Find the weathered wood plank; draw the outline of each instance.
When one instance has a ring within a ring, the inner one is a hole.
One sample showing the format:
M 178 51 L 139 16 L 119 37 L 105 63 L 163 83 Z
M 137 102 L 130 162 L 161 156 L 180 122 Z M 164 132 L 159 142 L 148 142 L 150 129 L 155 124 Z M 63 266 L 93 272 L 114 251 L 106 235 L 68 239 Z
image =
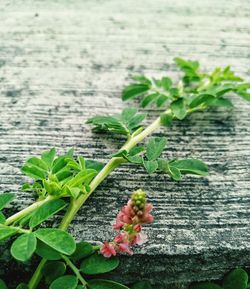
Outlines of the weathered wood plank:
M 14 208 L 21 208 L 30 202 L 30 196 L 20 191 L 19 186 L 24 179 L 18 169 L 29 155 L 38 154 L 43 150 L 55 146 L 62 151 L 74 146 L 78 154 L 106 161 L 115 148 L 122 142 L 117 139 L 103 138 L 92 134 L 90 129 L 84 122 L 94 114 L 119 112 L 124 105 L 120 99 L 121 88 L 130 75 L 142 72 L 152 76 L 168 75 L 178 78 L 172 59 L 176 56 L 198 59 L 208 70 L 217 65 L 232 65 L 238 73 L 249 79 L 250 1 L 226 1 L 170 0 L 144 1 L 136 4 L 133 0 L 121 1 L 35 1 L 5 1 L 0 2 L 0 134 L 0 191 L 17 191 L 19 196 Z M 82 209 L 71 227 L 71 231 L 80 239 L 104 241 L 112 236 L 111 223 L 118 209 L 127 199 L 130 192 L 140 187 L 146 188 L 155 207 L 155 223 L 147 229 L 151 241 L 132 258 L 128 260 L 129 264 L 118 279 L 134 280 L 142 276 L 148 277 L 165 289 L 168 283 L 172 287 L 176 281 L 185 282 L 219 277 L 221 273 L 237 265 L 249 265 L 250 249 L 249 205 L 250 201 L 249 187 L 250 183 L 249 163 L 250 121 L 249 106 L 240 100 L 236 100 L 236 108 L 233 112 L 196 114 L 183 123 L 178 123 L 169 131 L 161 130 L 170 140 L 165 156 L 181 158 L 191 156 L 200 158 L 210 164 L 210 176 L 205 179 L 187 177 L 180 183 L 174 183 L 164 176 L 148 177 L 141 169 L 121 167 L 105 182 Z M 151 110 L 152 120 L 157 111 Z

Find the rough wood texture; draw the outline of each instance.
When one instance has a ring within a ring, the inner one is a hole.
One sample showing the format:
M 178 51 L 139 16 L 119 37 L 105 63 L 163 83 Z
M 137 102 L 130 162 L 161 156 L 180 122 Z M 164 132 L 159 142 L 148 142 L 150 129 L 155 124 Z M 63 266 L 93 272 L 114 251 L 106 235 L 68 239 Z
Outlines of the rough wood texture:
M 161 76 L 166 74 L 177 77 L 172 60 L 175 56 L 198 59 L 205 68 L 210 69 L 217 65 L 221 66 L 231 64 L 238 73 L 247 78 L 249 74 L 250 6 L 247 0 L 218 1 L 172 0 L 117 1 L 113 0 L 63 1 L 8 1 L 2 0 L 0 4 L 0 133 L 0 191 L 17 191 L 19 197 L 15 204 L 17 210 L 31 202 L 30 196 L 20 191 L 18 186 L 25 180 L 18 169 L 28 156 L 39 154 L 44 150 L 55 146 L 61 151 L 74 147 L 78 153 L 87 157 L 105 161 L 121 141 L 115 138 L 102 138 L 93 134 L 85 122 L 92 115 L 118 112 L 124 105 L 120 99 L 121 88 L 130 75 L 142 72 L 151 76 Z M 234 112 L 197 114 L 182 123 L 178 123 L 169 131 L 161 130 L 170 140 L 165 156 L 181 158 L 191 156 L 201 158 L 211 166 L 209 178 L 186 177 L 181 183 L 171 182 L 167 177 L 157 176 L 148 177 L 143 171 L 136 168 L 120 168 L 101 186 L 82 209 L 70 229 L 78 239 L 103 241 L 112 237 L 111 222 L 131 191 L 141 187 L 146 188 L 155 207 L 155 223 L 147 228 L 150 239 L 149 243 L 141 249 L 120 269 L 121 275 L 116 274 L 115 279 L 131 281 L 145 276 L 157 284 L 156 288 L 173 288 L 174 284 L 220 277 L 222 273 L 237 265 L 250 265 L 250 198 L 249 189 L 250 183 L 249 164 L 250 120 L 249 105 L 237 98 Z M 152 120 L 157 113 L 152 109 Z

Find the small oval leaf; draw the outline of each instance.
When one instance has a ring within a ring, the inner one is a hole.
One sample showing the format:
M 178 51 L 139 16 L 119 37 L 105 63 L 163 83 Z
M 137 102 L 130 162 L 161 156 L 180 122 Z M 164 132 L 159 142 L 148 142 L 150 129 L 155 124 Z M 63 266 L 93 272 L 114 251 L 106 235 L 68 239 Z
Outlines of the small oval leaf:
M 34 252 L 35 252 L 36 248 L 37 241 L 33 233 L 28 233 L 30 234 L 24 234 L 17 238 L 13 243 L 11 247 L 11 253 L 14 258 L 20 261 L 24 262 L 30 259 Z
M 60 277 L 52 282 L 52 283 L 49 288 L 52 289 L 75 289 L 77 287 L 78 281 L 77 277 L 76 277 L 72 275 L 67 275 Z
M 52 248 L 61 253 L 66 255 L 70 255 L 73 254 L 76 248 L 75 240 L 73 238 L 70 234 L 64 231 L 59 229 L 47 228 L 41 228 L 43 229 L 38 229 L 35 233 L 36 237 L 43 242 Z
M 232 271 L 224 278 L 223 285 L 223 289 L 245 289 L 247 288 L 248 280 L 248 275 L 246 271 L 240 268 L 237 268 Z
M 57 251 L 53 249 L 49 246 L 42 242 L 43 241 L 38 240 L 37 244 L 36 253 L 39 256 L 48 260 L 54 261 L 55 260 L 60 260 L 61 258 L 61 254 Z
M 76 249 L 72 256 L 70 257 L 75 261 L 77 261 L 90 255 L 94 252 L 93 247 L 92 245 L 87 242 L 81 242 L 76 244 Z
M 62 276 L 63 276 L 66 271 L 66 266 L 64 262 L 56 261 L 52 262 L 50 262 L 46 263 L 43 269 L 43 274 L 45 277 L 46 283 L 50 284 L 51 283 L 56 279 Z
M 83 261 L 81 264 L 81 270 L 84 274 L 91 275 L 97 274 L 104 273 L 114 270 L 119 264 L 119 259 L 115 257 L 107 258 L 106 258 L 101 255 L 96 253 L 97 254 L 92 255 L 89 257 L 83 260 Z

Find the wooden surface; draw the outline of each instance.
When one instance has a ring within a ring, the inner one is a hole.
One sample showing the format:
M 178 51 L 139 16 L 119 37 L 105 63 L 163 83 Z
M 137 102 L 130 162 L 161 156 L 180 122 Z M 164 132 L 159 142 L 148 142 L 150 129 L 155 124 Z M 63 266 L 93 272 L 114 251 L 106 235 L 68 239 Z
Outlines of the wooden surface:
M 73 146 L 77 153 L 90 158 L 106 161 L 110 154 L 123 142 L 116 138 L 95 136 L 84 122 L 92 115 L 118 112 L 127 105 L 120 100 L 120 90 L 132 74 L 144 73 L 149 76 L 170 75 L 176 79 L 177 75 L 172 59 L 177 56 L 199 60 L 206 69 L 231 64 L 235 70 L 249 81 L 250 2 L 245 0 L 220 1 L 178 0 L 117 1 L 113 0 L 15 1 L 1 0 L 0 6 L 0 191 L 18 192 L 18 199 L 14 205 L 15 209 L 20 209 L 32 201 L 30 196 L 18 189 L 24 179 L 18 169 L 28 157 L 55 146 L 61 153 Z M 200 158 L 210 165 L 210 175 L 206 178 L 187 177 L 180 183 L 172 182 L 168 177 L 158 176 L 148 177 L 143 170 L 133 167 L 121 168 L 111 175 L 81 210 L 70 229 L 78 239 L 105 241 L 113 237 L 110 222 L 114 219 L 119 207 L 126 202 L 130 192 L 141 187 L 146 189 L 154 206 L 155 223 L 147 227 L 146 231 L 150 236 L 150 241 L 122 266 L 115 278 L 122 281 L 132 281 L 142 277 L 150 278 L 158 289 L 174 288 L 174 284 L 220 277 L 222 273 L 238 265 L 250 265 L 250 192 L 249 154 L 250 130 L 250 106 L 237 98 L 234 111 L 202 113 L 194 115 L 182 123 L 178 123 L 170 130 L 160 131 L 170 140 L 164 156 L 171 158 L 194 157 Z M 150 110 L 150 120 L 155 119 L 156 111 Z

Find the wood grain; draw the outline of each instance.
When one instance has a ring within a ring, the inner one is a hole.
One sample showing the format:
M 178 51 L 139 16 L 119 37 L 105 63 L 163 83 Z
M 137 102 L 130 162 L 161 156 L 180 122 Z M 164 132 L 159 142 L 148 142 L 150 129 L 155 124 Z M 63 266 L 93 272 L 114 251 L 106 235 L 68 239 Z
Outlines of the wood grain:
M 54 146 L 61 152 L 74 146 L 77 154 L 107 162 L 110 155 L 123 142 L 115 137 L 101 137 L 92 133 L 90 127 L 84 123 L 90 116 L 118 112 L 129 104 L 121 102 L 120 91 L 131 75 L 141 73 L 157 77 L 167 74 L 177 80 L 178 74 L 172 60 L 177 56 L 199 60 L 202 66 L 209 70 L 216 66 L 232 65 L 236 71 L 249 81 L 250 2 L 246 0 L 219 1 L 215 0 L 205 1 L 192 0 L 118 1 L 113 0 L 15 1 L 1 0 L 0 8 L 0 191 L 18 192 L 18 198 L 14 206 L 15 210 L 22 208 L 31 202 L 31 197 L 18 188 L 25 179 L 18 169 L 26 159 Z M 150 237 L 148 244 L 138 249 L 133 257 L 123 259 L 124 264 L 115 276 L 117 280 L 131 282 L 140 278 L 148 278 L 156 284 L 156 288 L 174 288 L 174 284 L 220 277 L 222 273 L 236 266 L 250 265 L 250 208 L 250 175 L 249 171 L 250 159 L 250 122 L 249 105 L 234 96 L 235 110 L 227 112 L 212 112 L 194 115 L 182 123 L 177 123 L 169 130 L 162 129 L 159 133 L 168 137 L 168 148 L 164 155 L 170 158 L 197 157 L 208 163 L 210 168 L 210 175 L 206 178 L 187 177 L 180 183 L 173 182 L 164 176 L 147 176 L 144 171 L 135 167 L 122 167 L 109 177 L 81 210 L 70 228 L 71 232 L 79 239 L 104 241 L 112 238 L 113 234 L 110 223 L 114 218 L 120 206 L 126 202 L 130 192 L 141 187 L 146 189 L 155 208 L 155 223 L 145 228 Z M 157 110 L 148 110 L 150 122 L 157 114 Z M 16 272 L 9 266 L 2 275 Z M 184 284 L 176 287 L 184 289 Z

